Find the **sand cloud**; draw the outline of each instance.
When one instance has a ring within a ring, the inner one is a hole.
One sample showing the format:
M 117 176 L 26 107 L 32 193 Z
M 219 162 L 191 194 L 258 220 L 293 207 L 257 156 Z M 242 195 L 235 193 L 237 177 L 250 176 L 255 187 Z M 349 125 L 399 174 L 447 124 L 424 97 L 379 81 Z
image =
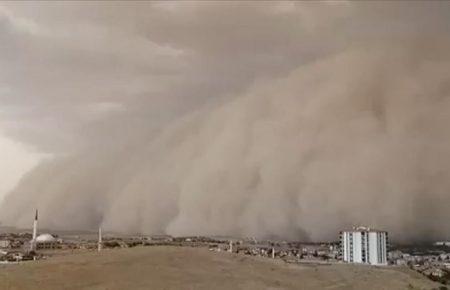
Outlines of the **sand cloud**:
M 108 229 L 129 232 L 183 234 L 220 234 L 317 240 L 334 238 L 341 227 L 357 224 L 369 224 L 391 230 L 396 239 L 423 239 L 444 237 L 450 233 L 450 177 L 450 100 L 449 5 L 444 2 L 422 3 L 341 3 L 335 4 L 222 2 L 211 4 L 189 2 L 155 3 L 105 2 L 82 4 L 72 3 L 7 3 L 0 7 L 0 125 L 10 138 L 26 143 L 51 156 L 26 175 L 1 204 L 0 219 L 6 225 L 29 226 L 35 206 L 40 209 L 43 226 L 72 229 L 104 227 Z

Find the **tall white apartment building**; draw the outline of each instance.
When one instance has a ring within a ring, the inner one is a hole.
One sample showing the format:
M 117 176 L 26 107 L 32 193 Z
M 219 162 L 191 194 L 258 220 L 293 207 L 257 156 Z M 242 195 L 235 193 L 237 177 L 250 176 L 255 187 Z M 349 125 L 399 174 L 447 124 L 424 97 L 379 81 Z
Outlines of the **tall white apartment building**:
M 384 231 L 375 230 L 365 227 L 355 227 L 353 230 L 343 231 L 340 234 L 341 254 L 343 262 L 368 264 L 375 265 L 387 265 L 387 244 L 388 234 Z

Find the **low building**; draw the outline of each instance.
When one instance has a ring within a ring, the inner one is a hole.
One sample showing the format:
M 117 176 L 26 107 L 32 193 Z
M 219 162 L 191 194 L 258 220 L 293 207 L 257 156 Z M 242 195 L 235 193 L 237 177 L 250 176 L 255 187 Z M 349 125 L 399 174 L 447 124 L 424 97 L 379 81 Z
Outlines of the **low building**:
M 0 248 L 9 248 L 11 245 L 11 241 L 6 239 L 2 240 L 0 240 Z
M 450 248 L 450 241 L 438 241 L 433 244 L 436 246 L 449 246 Z
M 372 229 L 365 227 L 356 227 L 351 230 L 343 231 L 340 234 L 341 255 L 343 262 L 354 263 L 358 263 L 374 265 L 387 265 L 387 243 L 388 237 L 387 232 Z

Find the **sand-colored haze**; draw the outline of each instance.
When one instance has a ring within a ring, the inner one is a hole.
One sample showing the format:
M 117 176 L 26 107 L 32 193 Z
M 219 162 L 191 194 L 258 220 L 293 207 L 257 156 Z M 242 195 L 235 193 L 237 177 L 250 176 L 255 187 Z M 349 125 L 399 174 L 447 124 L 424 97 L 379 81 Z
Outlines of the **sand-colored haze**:
M 8 109 L 2 114 L 11 136 L 53 155 L 31 171 L 5 199 L 0 210 L 0 220 L 6 225 L 29 226 L 35 207 L 40 209 L 42 226 L 61 229 L 94 229 L 101 225 L 108 230 L 130 232 L 271 237 L 310 240 L 336 239 L 339 229 L 356 224 L 365 224 L 389 230 L 396 240 L 449 238 L 450 228 L 450 52 L 448 2 L 363 4 L 223 3 L 212 5 L 186 2 L 172 5 L 162 3 L 117 5 L 95 4 L 88 8 L 75 5 L 38 5 L 39 15 L 21 5 L 6 5 L 1 12 L 5 53 L 9 53 L 9 58 L 0 58 L 9 71 L 1 74 L 12 92 L 1 99 Z M 83 19 L 84 26 L 77 26 L 74 16 Z M 31 70 L 23 71 L 24 62 Z

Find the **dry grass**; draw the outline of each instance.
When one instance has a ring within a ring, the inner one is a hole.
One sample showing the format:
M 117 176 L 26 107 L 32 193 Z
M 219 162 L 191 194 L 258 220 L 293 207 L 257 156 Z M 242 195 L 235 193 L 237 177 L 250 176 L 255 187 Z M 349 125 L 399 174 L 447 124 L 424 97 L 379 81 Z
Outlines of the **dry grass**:
M 0 289 L 37 289 L 41 290 L 82 289 L 98 290 L 117 289 L 246 289 L 376 289 L 430 289 L 438 286 L 415 272 L 402 268 L 379 268 L 364 266 L 342 265 L 288 265 L 281 261 L 223 253 L 211 252 L 205 249 L 172 247 L 140 247 L 131 249 L 107 250 L 100 253 L 89 252 L 60 255 L 47 260 L 0 267 Z

